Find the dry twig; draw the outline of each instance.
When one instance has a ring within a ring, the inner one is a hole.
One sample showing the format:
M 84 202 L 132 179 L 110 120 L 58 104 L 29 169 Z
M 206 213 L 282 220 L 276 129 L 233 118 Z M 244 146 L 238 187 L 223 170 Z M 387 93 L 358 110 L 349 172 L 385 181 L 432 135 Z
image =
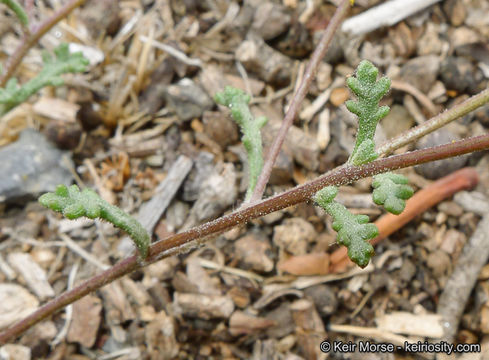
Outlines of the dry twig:
M 301 104 L 307 93 L 319 65 L 322 59 L 326 53 L 336 31 L 346 14 L 350 6 L 349 0 L 343 0 L 338 7 L 315 50 L 307 67 L 302 81 L 298 89 L 295 93 L 285 116 L 283 120 L 282 125 L 274 141 L 267 154 L 263 168 L 258 179 L 253 193 L 250 199 L 250 204 L 261 199 L 271 174 L 272 169 L 289 129 L 292 124 Z

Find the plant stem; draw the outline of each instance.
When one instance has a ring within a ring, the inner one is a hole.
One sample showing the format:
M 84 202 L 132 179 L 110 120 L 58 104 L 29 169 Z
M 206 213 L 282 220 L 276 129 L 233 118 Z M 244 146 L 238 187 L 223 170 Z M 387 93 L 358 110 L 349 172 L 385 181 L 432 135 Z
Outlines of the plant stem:
M 34 19 L 34 0 L 25 0 L 24 3 L 24 8 L 26 13 L 28 17 L 29 22 L 32 22 Z
M 16 69 L 30 48 L 37 44 L 40 38 L 62 19 L 68 15 L 73 10 L 83 4 L 85 0 L 69 0 L 63 7 L 58 10 L 49 18 L 38 25 L 32 26 L 30 34 L 24 34 L 22 41 L 11 56 L 9 58 L 4 68 L 4 72 L 0 76 L 0 87 L 5 87 L 6 83 L 13 75 Z
M 308 200 L 319 190 L 328 185 L 338 186 L 347 184 L 365 177 L 388 171 L 465 154 L 471 152 L 489 149 L 489 133 L 481 136 L 466 139 L 440 146 L 419 150 L 374 161 L 362 166 L 354 166 L 348 165 L 337 168 L 304 185 L 298 186 L 285 192 L 238 210 L 213 221 L 198 226 L 182 233 L 171 236 L 152 245 L 149 251 L 148 257 L 144 263 L 139 262 L 137 254 L 126 258 L 109 269 L 66 292 L 46 304 L 24 319 L 0 333 L 0 344 L 4 344 L 9 340 L 20 335 L 24 331 L 71 303 L 109 283 L 135 270 L 169 256 L 185 252 L 195 246 L 195 241 L 203 242 L 212 236 L 227 230 L 237 225 L 279 210 Z
M 302 82 L 293 97 L 278 133 L 272 145 L 269 150 L 262 170 L 259 177 L 255 188 L 250 200 L 251 203 L 258 201 L 262 198 L 266 186 L 269 180 L 273 166 L 282 146 L 288 131 L 298 111 L 300 106 L 308 91 L 318 67 L 322 59 L 325 55 L 330 45 L 336 31 L 346 15 L 350 6 L 350 0 L 343 0 L 338 7 L 335 13 L 331 19 L 314 52 L 306 69 Z
M 454 172 L 436 181 L 415 193 L 413 197 L 407 201 L 406 207 L 400 215 L 386 214 L 377 219 L 375 223 L 379 230 L 379 235 L 370 241 L 373 246 L 406 224 L 418 215 L 437 204 L 443 200 L 452 196 L 458 191 L 471 189 L 475 187 L 478 181 L 478 174 L 474 168 L 468 167 Z M 345 271 L 347 267 L 354 264 L 348 258 L 346 248 L 342 247 L 332 253 L 330 257 L 330 273 L 336 273 Z
M 415 127 L 388 141 L 375 150 L 380 155 L 387 155 L 391 153 L 395 150 L 420 138 L 436 130 L 450 122 L 468 114 L 468 113 L 481 106 L 489 102 L 489 88 L 470 98 L 448 110 Z

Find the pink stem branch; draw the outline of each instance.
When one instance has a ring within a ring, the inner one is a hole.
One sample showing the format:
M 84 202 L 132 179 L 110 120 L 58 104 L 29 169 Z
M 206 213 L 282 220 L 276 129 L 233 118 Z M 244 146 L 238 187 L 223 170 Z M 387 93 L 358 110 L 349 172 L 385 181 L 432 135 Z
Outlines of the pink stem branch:
M 31 24 L 33 22 L 34 18 L 34 0 L 25 0 L 24 5 L 25 10 L 29 20 L 29 24 Z
M 322 36 L 320 41 L 311 57 L 310 61 L 307 67 L 302 81 L 291 102 L 278 133 L 272 145 L 269 150 L 262 170 L 251 198 L 250 203 L 258 201 L 262 198 L 266 186 L 269 180 L 273 166 L 282 146 L 288 131 L 309 89 L 318 67 L 321 61 L 325 55 L 330 45 L 334 35 L 337 29 L 346 15 L 350 5 L 350 0 L 343 0 L 340 4 Z
M 344 185 L 365 177 L 388 171 L 461 155 L 476 151 L 489 149 L 489 133 L 481 136 L 470 138 L 447 144 L 381 159 L 359 167 L 348 165 L 337 168 L 308 183 L 298 186 L 283 193 L 243 208 L 210 222 L 198 226 L 182 233 L 174 235 L 153 244 L 149 251 L 149 255 L 144 264 L 138 263 L 138 256 L 134 255 L 121 261 L 109 269 L 66 292 L 46 304 L 21 321 L 0 333 L 0 345 L 16 337 L 35 324 L 41 321 L 67 305 L 111 282 L 135 270 L 169 256 L 186 251 L 193 247 L 196 240 L 202 242 L 208 237 L 225 231 L 237 225 L 279 210 L 308 200 L 320 189 L 329 185 Z

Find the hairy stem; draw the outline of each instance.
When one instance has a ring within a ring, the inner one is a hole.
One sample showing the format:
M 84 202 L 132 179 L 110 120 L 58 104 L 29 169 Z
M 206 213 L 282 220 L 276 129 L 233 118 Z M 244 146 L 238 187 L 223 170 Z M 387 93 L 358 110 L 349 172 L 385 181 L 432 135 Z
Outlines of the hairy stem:
M 309 89 L 320 62 L 325 55 L 330 45 L 336 31 L 346 15 L 350 6 L 349 0 L 343 0 L 338 7 L 334 15 L 331 19 L 314 52 L 307 67 L 302 81 L 297 91 L 294 95 L 291 102 L 278 133 L 274 141 L 267 154 L 265 162 L 252 196 L 250 200 L 251 203 L 258 201 L 262 198 L 266 186 L 269 180 L 273 166 L 282 146 L 288 131 Z
M 376 149 L 376 152 L 380 155 L 387 155 L 391 153 L 395 150 L 405 145 L 417 140 L 426 135 L 442 127 L 448 123 L 468 114 L 468 113 L 489 102 L 489 88 L 470 98 L 448 110 L 413 128 L 388 141 Z
M 63 7 L 58 10 L 49 18 L 38 25 L 32 26 L 30 34 L 25 34 L 21 42 L 7 62 L 4 68 L 4 72 L 0 76 L 0 87 L 5 87 L 6 83 L 13 75 L 16 69 L 30 48 L 37 44 L 40 38 L 62 19 L 68 15 L 73 10 L 83 4 L 85 0 L 69 0 Z
M 32 22 L 34 19 L 34 0 L 25 0 L 24 3 L 24 8 L 29 20 L 29 22 Z
M 472 152 L 489 149 L 489 134 L 466 139 L 448 144 L 397 155 L 374 161 L 362 166 L 354 166 L 348 165 L 339 167 L 312 181 L 280 194 L 243 208 L 210 222 L 198 226 L 182 233 L 174 235 L 155 243 L 150 247 L 148 257 L 144 263 L 140 262 L 138 256 L 134 255 L 121 261 L 109 269 L 66 292 L 46 304 L 24 319 L 0 333 L 0 343 L 3 344 L 54 313 L 91 292 L 137 269 L 166 257 L 187 251 L 193 246 L 196 240 L 205 241 L 206 237 L 220 233 L 237 225 L 293 205 L 309 200 L 318 190 L 330 185 L 338 186 L 347 184 L 365 177 L 388 171 L 461 155 Z

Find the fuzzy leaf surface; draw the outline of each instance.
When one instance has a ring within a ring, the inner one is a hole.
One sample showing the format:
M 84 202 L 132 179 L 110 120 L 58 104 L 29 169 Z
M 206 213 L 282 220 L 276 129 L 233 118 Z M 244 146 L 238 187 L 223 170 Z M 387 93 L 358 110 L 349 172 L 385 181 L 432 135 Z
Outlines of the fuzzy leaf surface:
M 374 160 L 378 156 L 375 152 L 374 136 L 378 122 L 389 113 L 389 106 L 379 106 L 379 102 L 382 98 L 389 90 L 391 82 L 389 78 L 383 77 L 377 81 L 378 70 L 373 64 L 364 59 L 358 66 L 356 72 L 356 77 L 351 77 L 346 80 L 348 86 L 357 98 L 357 101 L 350 100 L 345 103 L 347 109 L 358 117 L 359 125 L 354 149 L 350 157 L 349 162 L 355 165 L 361 165 Z
M 25 101 L 34 94 L 44 87 L 49 86 L 59 86 L 65 83 L 61 75 L 67 73 L 85 72 L 88 64 L 88 60 L 84 58 L 81 52 L 71 54 L 68 48 L 68 44 L 61 44 L 54 50 L 55 57 L 46 52 L 43 53 L 43 67 L 38 75 L 21 86 L 18 85 L 17 79 L 13 78 L 8 81 L 5 88 L 0 88 L 0 116 L 4 114 Z
M 373 195 L 373 201 L 378 205 L 382 205 L 389 212 L 398 215 L 404 210 L 406 204 L 406 200 L 410 198 L 414 194 L 414 190 L 408 185 L 408 179 L 402 175 L 389 172 L 374 176 L 372 186 L 374 188 Z
M 347 247 L 348 251 L 348 255 L 350 259 L 362 268 L 368 265 L 370 259 L 374 254 L 374 250 L 369 241 L 378 235 L 379 231 L 375 224 L 369 223 L 369 218 L 365 215 L 354 215 L 343 205 L 333 200 L 338 191 L 337 187 L 329 186 L 318 191 L 314 197 L 315 202 L 324 209 L 333 219 L 333 229 L 338 232 L 337 239 L 338 243 Z
M 58 185 L 54 193 L 48 193 L 44 194 L 39 198 L 39 202 L 44 206 L 50 209 L 61 213 L 69 219 L 76 219 L 80 217 L 87 217 L 91 219 L 99 218 L 108 221 L 117 227 L 127 232 L 134 242 L 139 251 L 140 255 L 143 259 L 147 256 L 151 238 L 147 232 L 137 220 L 130 216 L 119 208 L 110 204 L 104 200 L 94 191 L 90 189 L 85 189 L 81 192 L 76 184 L 69 187 L 63 185 Z
M 241 139 L 246 151 L 249 165 L 249 177 L 248 188 L 246 193 L 245 200 L 250 199 L 263 166 L 262 140 L 261 135 L 261 129 L 267 122 L 266 117 L 259 117 L 255 119 L 249 108 L 250 96 L 241 90 L 226 85 L 224 91 L 220 92 L 215 95 L 215 99 L 216 103 L 226 106 L 230 109 L 233 120 L 238 124 L 243 135 Z

